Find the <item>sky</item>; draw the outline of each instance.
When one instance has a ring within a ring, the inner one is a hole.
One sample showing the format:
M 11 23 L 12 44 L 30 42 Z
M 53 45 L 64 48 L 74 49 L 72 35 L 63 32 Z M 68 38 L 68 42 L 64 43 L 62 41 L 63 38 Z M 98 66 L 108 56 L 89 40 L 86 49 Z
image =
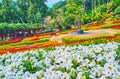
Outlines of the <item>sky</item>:
M 54 4 L 60 1 L 65 1 L 63 0 L 47 0 L 47 3 L 45 3 L 49 6 L 47 7 L 52 7 L 53 5 Z M 0 1 L 1 1 L 2 0 L 0 0 Z
M 47 0 L 47 3 L 46 4 L 50 7 L 54 6 L 52 5 L 60 1 L 64 1 L 62 0 Z

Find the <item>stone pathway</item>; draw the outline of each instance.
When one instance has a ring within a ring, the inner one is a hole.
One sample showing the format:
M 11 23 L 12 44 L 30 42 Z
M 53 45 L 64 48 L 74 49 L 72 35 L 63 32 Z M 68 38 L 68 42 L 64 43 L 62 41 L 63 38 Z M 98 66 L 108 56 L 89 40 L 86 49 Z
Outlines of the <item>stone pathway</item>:
M 120 30 L 112 29 L 101 29 L 97 30 L 89 30 L 84 32 L 84 34 L 78 34 L 80 35 L 73 33 L 64 34 L 57 36 L 53 36 L 49 39 L 52 41 L 57 41 L 61 43 L 62 41 L 62 39 L 63 37 L 76 36 L 83 38 L 92 37 L 90 36 L 94 37 L 93 36 L 106 35 L 110 35 L 114 34 L 118 32 L 120 32 Z

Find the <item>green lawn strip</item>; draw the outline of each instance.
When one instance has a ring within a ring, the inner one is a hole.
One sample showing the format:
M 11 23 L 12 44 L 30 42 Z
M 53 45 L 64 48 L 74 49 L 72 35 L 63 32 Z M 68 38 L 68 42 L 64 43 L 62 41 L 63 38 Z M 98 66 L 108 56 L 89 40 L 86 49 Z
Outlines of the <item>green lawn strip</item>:
M 119 26 L 120 24 L 107 24 L 101 27 L 103 29 L 110 28 L 115 26 Z
M 86 38 L 74 37 L 66 37 L 62 38 L 62 41 L 65 42 L 74 42 L 82 40 L 89 40 L 94 39 L 105 38 L 113 36 L 114 35 L 102 35 L 100 36 L 90 37 Z
M 27 42 L 23 42 L 13 43 L 5 45 L 0 46 L 0 47 L 4 48 L 2 47 L 13 46 L 26 45 L 31 45 L 35 43 L 40 43 L 49 41 L 49 38 L 45 38 L 35 41 Z

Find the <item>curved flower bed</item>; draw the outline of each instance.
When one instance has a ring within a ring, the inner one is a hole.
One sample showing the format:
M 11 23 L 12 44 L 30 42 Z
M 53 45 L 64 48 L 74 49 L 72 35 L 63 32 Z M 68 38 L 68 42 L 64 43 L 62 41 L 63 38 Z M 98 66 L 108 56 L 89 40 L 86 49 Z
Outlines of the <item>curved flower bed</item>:
M 10 41 L 11 43 L 15 43 L 19 42 L 24 38 L 16 38 Z
M 1 42 L 0 41 L 0 45 L 10 44 L 11 43 L 15 43 L 19 42 L 23 40 L 23 38 L 16 38 L 12 40 L 9 40 Z
M 110 28 L 116 29 L 120 29 L 120 24 L 119 26 L 114 26 Z
M 118 21 L 114 21 L 112 22 L 113 24 L 120 23 L 120 20 L 116 20 Z
M 94 24 L 87 26 L 85 26 L 85 28 L 92 29 L 92 30 L 95 29 L 99 29 L 107 23 L 101 23 L 99 24 Z
M 50 41 L 47 39 L 41 39 L 37 41 L 25 42 L 18 43 L 9 45 L 1 46 L 0 47 L 0 55 L 4 54 L 8 52 L 14 53 L 19 52 L 28 51 L 29 50 L 33 50 L 41 48 L 52 47 L 66 45 L 83 44 L 81 45 L 83 45 L 98 44 L 112 41 L 119 42 L 120 42 L 120 34 L 118 33 L 117 33 L 113 36 L 105 36 L 107 35 L 103 36 L 105 35 L 96 37 L 91 38 L 93 37 L 90 38 L 80 39 L 77 37 L 78 38 L 74 37 L 69 38 L 71 37 L 67 38 L 65 38 L 62 43 L 58 43 L 57 41 Z
M 54 49 L 47 51 L 49 50 L 38 49 L 40 50 L 32 51 L 27 51 L 23 53 L 19 53 L 13 54 L 10 53 L 0 56 L 0 78 L 15 79 L 107 79 L 116 79 L 120 78 L 120 59 L 119 55 L 120 53 L 120 49 L 118 48 L 119 44 L 115 42 L 110 42 L 106 44 L 93 45 L 85 46 L 78 45 L 78 46 L 66 46 L 57 47 Z

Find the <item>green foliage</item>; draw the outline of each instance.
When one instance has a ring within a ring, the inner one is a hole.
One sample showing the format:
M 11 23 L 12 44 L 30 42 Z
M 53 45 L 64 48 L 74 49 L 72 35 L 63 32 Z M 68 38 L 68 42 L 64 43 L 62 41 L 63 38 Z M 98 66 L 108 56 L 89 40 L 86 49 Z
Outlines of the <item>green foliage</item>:
M 70 14 L 66 16 L 64 22 L 65 20 L 65 24 L 71 25 L 74 24 L 75 19 L 75 15 L 74 14 Z
M 54 4 L 52 8 L 50 8 L 49 12 L 50 10 L 50 14 L 52 17 L 56 17 L 58 12 L 58 9 L 62 9 L 64 13 L 66 9 L 65 7 L 66 3 L 66 1 L 59 1 L 58 3 Z
M 85 76 L 85 79 L 90 79 L 89 74 L 90 76 L 90 71 L 86 72 L 85 71 L 83 75 Z
M 15 23 L 37 23 L 42 22 L 43 18 L 46 16 L 47 12 L 47 8 L 46 3 L 45 5 L 46 0 L 3 0 L 1 1 L 0 2 L 0 22 Z
M 1 23 L 0 24 L 0 34 L 3 34 L 12 33 L 16 31 L 22 31 L 35 29 L 38 28 L 36 29 L 42 28 L 41 24 L 21 24 L 19 23 L 15 24 Z
M 96 9 L 98 12 L 106 12 L 107 10 L 107 5 L 105 4 L 101 5 Z
M 89 28 L 82 27 L 84 28 L 81 29 L 85 31 L 89 30 Z
M 56 28 L 61 29 L 66 28 L 64 29 L 68 29 L 71 27 L 66 27 L 65 25 L 69 26 L 73 25 L 77 27 L 80 22 L 80 25 L 89 23 L 94 21 L 99 22 L 102 20 L 103 21 L 110 17 L 111 19 L 112 14 L 110 14 L 113 10 L 115 14 L 119 13 L 119 7 L 117 8 L 115 7 L 120 6 L 119 4 L 120 2 L 120 0 L 69 0 L 61 1 L 55 4 L 54 4 L 52 8 L 48 8 L 46 4 L 45 4 L 47 0 L 15 0 L 17 1 L 11 0 L 2 0 L 0 3 L 0 22 L 15 23 L 39 23 L 46 24 L 42 21 L 46 18 L 44 17 L 50 16 L 51 18 L 48 26 L 52 29 Z M 20 29 L 26 29 L 29 27 L 23 27 L 27 25 L 25 24 L 26 25 L 21 25 L 23 26 L 18 28 Z M 11 28 L 8 29 L 14 30 L 14 28 L 12 28 L 13 25 L 11 24 Z M 18 24 L 18 26 L 22 26 L 20 25 Z M 117 9 L 114 11 L 115 8 Z M 31 25 L 32 24 L 28 25 L 31 26 Z M 4 27 L 6 27 L 5 25 Z M 5 31 L 4 29 L 3 31 Z
M 76 79 L 77 75 L 77 73 L 73 70 L 71 74 L 71 78 L 74 79 Z
M 62 41 L 65 42 L 75 42 L 81 40 L 81 38 L 79 37 L 66 37 L 62 38 Z
M 67 30 L 71 29 L 71 26 L 65 25 L 65 29 Z
M 58 3 L 54 4 L 54 6 L 50 9 L 55 10 L 56 10 L 63 7 L 63 9 L 66 4 L 66 1 L 59 1 Z
M 63 26 L 62 25 L 58 25 L 58 29 L 61 30 L 63 29 Z
M 57 68 L 55 69 L 63 72 L 66 72 L 66 69 L 61 67 L 59 67 Z
M 96 38 L 106 38 L 111 36 L 109 35 L 103 35 L 99 36 L 94 37 Z
M 38 50 L 39 55 L 38 59 L 39 57 L 39 61 L 44 59 L 46 57 L 43 56 L 43 52 Z
M 119 6 L 115 9 L 114 14 L 120 14 L 120 6 Z
M 50 51 L 57 49 L 54 47 L 47 47 L 43 50 Z
M 73 66 L 73 68 L 77 68 L 80 64 L 74 59 L 72 60 Z
M 24 72 L 28 72 L 27 71 L 31 73 L 34 73 L 38 71 L 46 69 L 43 67 L 46 67 L 44 63 L 42 63 L 42 67 L 37 66 L 33 67 L 33 63 L 29 60 L 27 60 L 23 62 L 23 66 L 25 67 Z
M 23 65 L 25 69 L 23 71 L 25 72 L 29 71 L 27 72 L 34 73 L 41 70 L 45 71 L 46 66 L 42 61 L 41 64 L 42 65 L 38 65 L 36 64 L 35 66 L 35 62 L 32 62 L 34 61 L 30 58 L 36 58 L 39 62 L 42 60 L 44 60 L 43 52 L 42 52 L 38 50 L 38 55 L 36 55 L 29 53 L 26 54 L 26 57 L 28 57 L 28 59 L 23 61 Z M 34 65 L 34 66 L 33 67 L 33 65 Z
M 75 27 L 78 23 L 78 22 L 82 23 L 83 19 L 83 15 L 84 13 L 82 4 L 82 0 L 77 0 L 79 1 L 74 0 L 76 1 L 70 0 L 68 0 L 67 3 L 68 5 L 66 9 L 65 14 L 66 18 L 65 16 L 65 21 L 66 25 L 75 25 Z
M 119 31 L 118 33 L 113 34 L 116 36 L 120 36 L 120 35 Z
M 120 44 L 116 53 L 117 55 L 116 60 L 120 60 Z M 119 61 L 119 63 L 120 63 L 120 62 Z
M 107 61 L 103 60 L 98 63 L 103 67 L 104 67 L 104 66 L 106 62 Z
M 110 0 L 112 4 L 117 5 L 115 6 L 120 5 L 120 0 Z
M 25 68 L 24 72 L 29 71 L 32 73 L 34 73 L 31 62 L 28 60 L 26 61 L 24 61 L 23 65 L 26 69 Z
M 101 5 L 97 8 L 93 10 L 95 11 L 92 12 L 94 12 L 93 17 L 94 15 L 93 20 L 94 20 L 98 22 L 102 20 L 105 20 L 109 15 L 107 12 L 107 5 L 105 4 Z

